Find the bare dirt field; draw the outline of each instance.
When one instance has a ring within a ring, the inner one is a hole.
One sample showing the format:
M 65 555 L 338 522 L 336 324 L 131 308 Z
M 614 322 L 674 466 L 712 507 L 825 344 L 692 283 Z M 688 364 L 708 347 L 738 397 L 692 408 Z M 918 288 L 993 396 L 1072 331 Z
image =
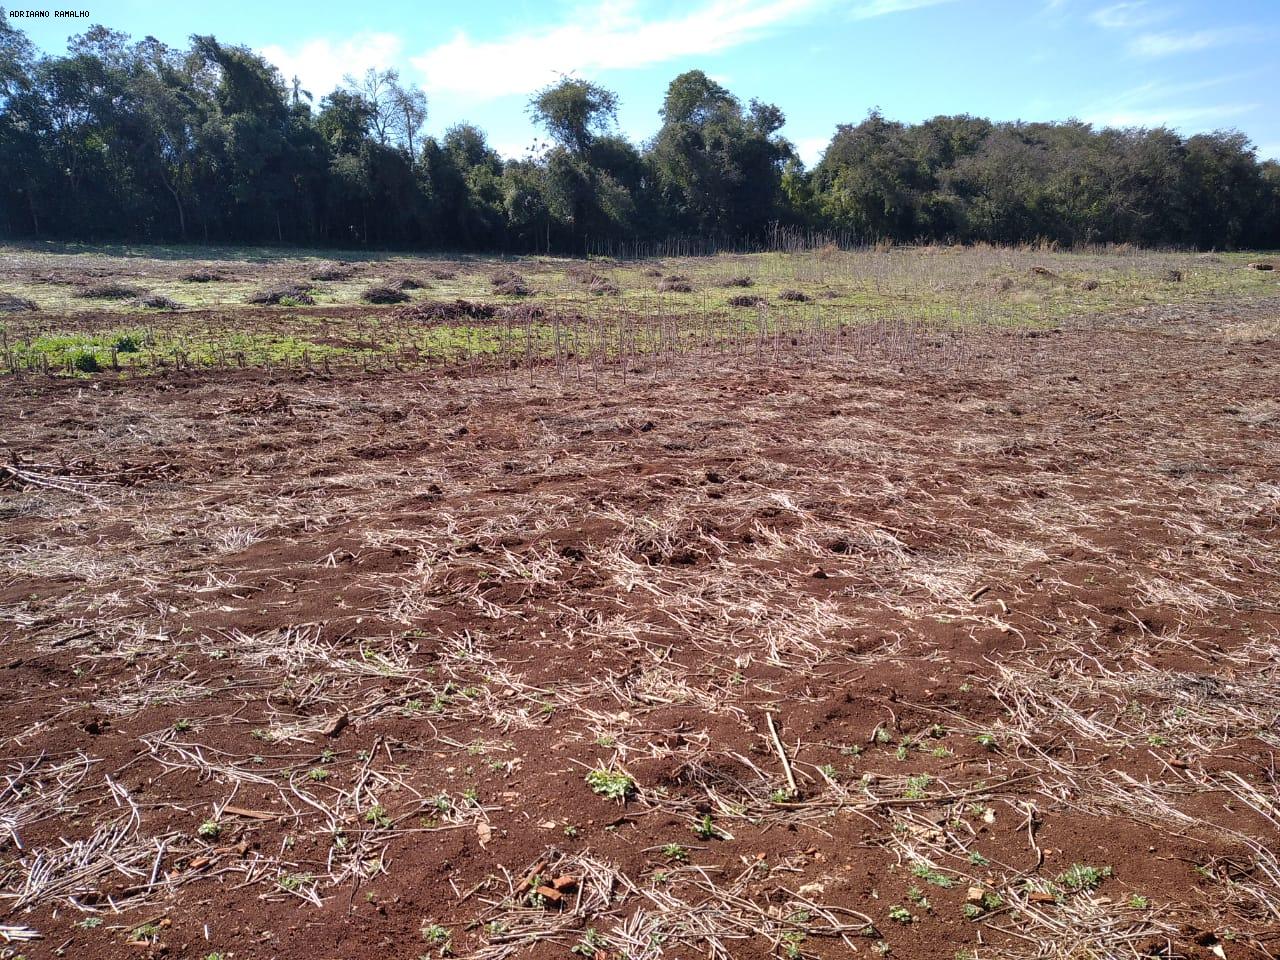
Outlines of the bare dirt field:
M 1273 286 L 1140 301 L 1018 328 L 993 323 L 955 337 L 876 325 L 875 337 L 825 327 L 809 341 L 747 329 L 735 350 L 701 327 L 699 349 L 639 351 L 621 363 L 562 364 L 560 354 L 524 354 L 528 369 L 503 363 L 279 368 L 158 366 L 144 373 L 53 376 L 27 365 L 0 379 L 0 904 L 4 957 L 357 958 L 477 957 L 948 958 L 1273 957 L 1280 949 L 1280 297 Z M 43 303 L 47 330 L 85 320 Z

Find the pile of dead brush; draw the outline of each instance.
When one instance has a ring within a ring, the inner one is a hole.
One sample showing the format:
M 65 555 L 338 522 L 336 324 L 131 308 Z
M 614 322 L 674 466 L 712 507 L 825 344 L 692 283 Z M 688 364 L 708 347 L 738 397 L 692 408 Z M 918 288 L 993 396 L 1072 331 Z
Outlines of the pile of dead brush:
M 118 300 L 135 298 L 145 296 L 144 292 L 138 288 L 116 281 L 106 281 L 86 285 L 77 290 L 75 296 L 88 299 L 97 299 Z
M 373 304 L 392 304 L 408 302 L 410 298 L 408 294 L 389 285 L 374 285 L 365 289 L 361 294 L 361 299 L 365 302 Z
M 322 264 L 313 270 L 309 275 L 310 279 L 316 281 L 339 281 L 351 278 L 356 272 L 354 265 L 343 262 L 336 262 Z
M 490 281 L 496 294 L 505 296 L 524 297 L 531 296 L 534 292 L 523 276 L 512 270 L 504 270 L 491 277 Z
M 424 289 L 428 286 L 425 282 L 413 277 L 405 276 L 398 276 L 389 279 L 385 285 L 394 290 L 401 291 Z
M 259 305 L 278 305 L 286 301 L 292 305 L 313 305 L 315 301 L 311 294 L 311 288 L 307 285 L 294 282 L 278 285 L 253 292 L 246 299 L 247 303 Z
M 55 464 L 32 462 L 13 455 L 8 463 L 0 463 L 0 489 L 26 490 L 36 488 L 51 489 L 92 496 L 96 491 L 112 486 L 138 486 L 151 482 L 167 479 L 177 472 L 173 464 L 161 462 L 136 465 L 125 462 L 104 464 L 93 458 L 76 459 Z
M 0 313 L 34 312 L 39 309 L 36 303 L 28 299 L 6 293 L 0 292 Z
M 157 294 L 148 294 L 131 301 L 132 305 L 149 309 L 171 310 L 180 309 L 182 305 L 173 299 L 163 295 Z
M 396 319 L 413 322 L 445 322 L 463 320 L 492 319 L 497 313 L 497 308 L 491 304 L 460 299 L 452 301 L 424 301 L 401 307 L 394 311 L 393 315 Z
M 202 283 L 222 281 L 224 279 L 224 275 L 215 270 L 207 268 L 199 268 L 183 274 L 181 278 L 184 282 L 195 283 Z

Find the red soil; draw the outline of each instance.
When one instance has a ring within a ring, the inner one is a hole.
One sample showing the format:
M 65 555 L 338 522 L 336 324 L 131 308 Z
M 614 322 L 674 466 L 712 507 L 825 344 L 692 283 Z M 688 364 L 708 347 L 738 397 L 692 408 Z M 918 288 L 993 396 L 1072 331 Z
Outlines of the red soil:
M 457 955 L 565 957 L 591 926 L 608 942 L 595 956 L 622 956 L 628 929 L 665 932 L 665 956 L 707 956 L 702 916 L 728 957 L 848 956 L 851 949 L 905 958 L 1027 956 L 1263 957 L 1277 951 L 1277 655 L 1280 651 L 1280 350 L 1274 341 L 1232 345 L 1211 334 L 1218 316 L 1164 333 L 1096 328 L 1046 336 L 1015 363 L 1000 348 L 963 371 L 847 361 L 704 367 L 530 385 L 493 378 L 181 376 L 124 381 L 3 380 L 4 458 L 29 465 L 0 477 L 0 676 L 4 677 L 0 869 L 5 922 L 40 931 L 26 956 L 415 957 L 439 952 L 422 928 L 446 927 Z M 585 775 L 603 764 L 628 772 L 636 790 L 624 804 L 592 793 Z M 568 877 L 563 901 L 527 901 L 529 872 Z M 1070 892 L 1072 864 L 1111 868 L 1094 892 Z M 774 716 L 800 795 L 791 798 L 765 714 Z M 98 832 L 77 873 L 65 848 Z M 964 915 L 971 885 L 1001 897 Z

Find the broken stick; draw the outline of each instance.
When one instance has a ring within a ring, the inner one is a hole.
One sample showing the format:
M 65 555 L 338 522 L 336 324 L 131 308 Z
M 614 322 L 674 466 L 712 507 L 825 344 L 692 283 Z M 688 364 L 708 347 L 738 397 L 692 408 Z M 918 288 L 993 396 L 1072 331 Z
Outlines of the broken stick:
M 778 734 L 772 714 L 766 711 L 766 723 L 774 746 L 779 756 L 787 780 L 790 796 L 795 797 L 799 793 L 792 769 L 783 745 Z

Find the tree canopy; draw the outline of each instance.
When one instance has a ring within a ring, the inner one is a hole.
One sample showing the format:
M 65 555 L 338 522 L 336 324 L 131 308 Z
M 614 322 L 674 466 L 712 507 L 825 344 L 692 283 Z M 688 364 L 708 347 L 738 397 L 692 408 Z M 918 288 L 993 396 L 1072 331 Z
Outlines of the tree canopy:
M 64 55 L 42 55 L 0 9 L 0 200 L 0 235 L 12 238 L 143 241 L 260 242 L 315 245 L 560 251 L 574 254 L 609 246 L 692 236 L 730 244 L 759 242 L 781 226 L 826 233 L 852 242 L 899 241 L 1117 243 L 1215 248 L 1280 245 L 1280 164 L 1259 161 L 1245 136 L 1229 131 L 1184 137 L 1168 129 L 1100 129 L 1084 123 L 999 123 L 970 116 L 940 116 L 914 125 L 894 122 L 873 109 L 858 123 L 840 123 L 819 162 L 809 171 L 781 132 L 786 118 L 775 104 L 743 100 L 698 69 L 681 73 L 668 85 L 653 138 L 639 145 L 617 132 L 618 94 L 596 83 L 568 75 L 533 95 L 528 111 L 551 141 L 518 159 L 501 158 L 477 127 L 460 123 L 439 134 L 427 134 L 428 98 L 393 69 L 370 69 L 330 91 L 307 91 L 252 50 L 198 35 L 182 50 L 96 26 L 71 40 Z

